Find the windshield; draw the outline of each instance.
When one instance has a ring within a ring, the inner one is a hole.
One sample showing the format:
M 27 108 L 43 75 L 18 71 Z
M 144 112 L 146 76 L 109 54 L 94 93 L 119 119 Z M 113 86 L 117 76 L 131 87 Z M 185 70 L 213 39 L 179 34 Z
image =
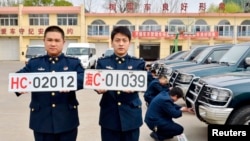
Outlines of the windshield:
M 43 47 L 28 47 L 27 51 L 26 56 L 32 56 L 41 55 L 45 55 L 46 53 L 45 48 Z
M 195 63 L 199 63 L 203 61 L 201 60 L 205 60 L 204 59 L 207 55 L 207 53 L 208 55 L 211 50 L 212 49 L 208 48 L 204 50 L 199 54 L 197 54 L 199 55 L 195 57 L 192 61 L 197 62 Z
M 236 45 L 233 47 L 227 52 L 226 53 L 220 60 L 219 62 L 221 63 L 236 64 L 243 55 L 246 51 L 247 53 L 248 48 L 249 48 L 248 46 L 244 46 L 240 45 L 238 46 Z
M 197 48 L 191 49 L 189 54 L 184 58 L 184 60 L 189 61 L 193 60 L 199 53 L 205 49 L 204 47 L 200 48 Z
M 190 49 L 189 51 L 187 51 L 180 56 L 179 58 L 183 60 L 185 58 L 191 53 Z
M 67 50 L 66 54 L 69 55 L 89 55 L 89 48 L 67 48 Z
M 103 55 L 105 56 L 109 56 L 113 54 L 114 52 L 114 50 L 106 50 L 105 54 Z

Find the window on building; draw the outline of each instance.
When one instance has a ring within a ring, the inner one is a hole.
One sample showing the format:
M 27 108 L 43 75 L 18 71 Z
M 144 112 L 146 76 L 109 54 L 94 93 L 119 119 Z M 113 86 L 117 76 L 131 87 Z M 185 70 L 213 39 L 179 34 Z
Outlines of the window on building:
M 179 32 L 180 31 L 188 31 L 186 29 L 187 27 L 182 20 L 177 19 L 173 19 L 169 21 L 171 22 L 168 23 L 168 27 L 165 26 L 165 31 L 166 31 L 170 34 L 175 34 Z
M 238 35 L 236 36 L 250 36 L 250 20 L 246 20 L 242 22 L 241 25 L 237 26 L 237 33 Z
M 131 22 L 130 22 L 127 20 L 120 20 L 119 23 L 118 21 L 116 25 L 114 25 L 114 28 L 118 26 L 126 26 L 131 32 L 135 31 L 135 25 L 132 25 Z
M 210 31 L 210 27 L 211 26 L 207 25 L 206 21 L 205 21 L 201 19 L 199 21 L 198 19 L 195 23 L 194 27 L 192 27 L 192 30 L 196 30 L 194 31 L 192 32 L 209 32 Z
M 221 36 L 233 37 L 234 30 L 234 26 L 230 25 L 230 22 L 227 20 L 222 20 L 222 22 L 221 20 L 217 26 L 216 24 L 214 31 L 218 32 L 220 37 Z
M 78 20 L 77 16 L 78 18 L 77 14 L 57 14 L 57 24 L 60 25 L 77 25 L 78 24 Z
M 96 20 L 92 22 L 91 25 L 88 25 L 88 35 L 93 36 L 105 36 L 109 35 L 109 25 L 106 25 L 104 21 L 100 20 Z
M 143 24 L 139 26 L 139 31 L 161 31 L 161 26 L 157 24 L 158 23 L 153 20 L 148 20 L 144 22 L 143 23 Z
M 0 25 L 3 26 L 17 26 L 18 24 L 18 15 L 16 14 L 0 14 Z
M 32 25 L 36 25 L 34 26 L 41 25 L 49 25 L 49 14 L 29 14 L 29 24 Z

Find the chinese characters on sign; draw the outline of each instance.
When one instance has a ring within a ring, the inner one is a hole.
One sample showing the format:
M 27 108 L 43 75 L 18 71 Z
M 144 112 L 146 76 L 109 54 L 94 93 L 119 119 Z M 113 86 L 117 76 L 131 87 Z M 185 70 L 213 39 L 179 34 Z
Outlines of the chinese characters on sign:
M 156 32 L 144 31 L 136 31 L 132 32 L 133 37 L 136 38 L 144 37 L 148 37 L 163 38 L 161 37 L 168 38 L 174 37 L 177 35 L 173 34 L 169 34 L 166 32 L 160 32 L 154 31 Z M 180 37 L 199 37 L 203 38 L 218 37 L 218 32 L 211 32 L 207 31 L 209 32 L 197 32 L 193 34 L 185 35 L 187 34 L 180 35 Z
M 14 27 L 0 27 L 0 35 L 12 35 L 16 36 L 23 35 L 41 35 L 41 37 L 44 33 L 45 27 L 43 28 L 37 28 L 27 27 L 29 28 L 25 27 L 27 28 L 19 27 L 21 28 L 17 27 L 12 28 Z M 65 32 L 68 35 L 73 35 L 74 33 L 74 29 L 72 28 L 67 28 Z
M 206 8 L 206 3 L 199 3 L 199 11 L 204 12 L 205 12 Z

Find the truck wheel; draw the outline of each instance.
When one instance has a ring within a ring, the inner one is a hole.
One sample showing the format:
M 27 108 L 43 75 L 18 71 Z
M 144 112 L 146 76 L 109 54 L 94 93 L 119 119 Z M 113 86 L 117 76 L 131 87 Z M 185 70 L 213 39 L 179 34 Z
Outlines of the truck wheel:
M 242 107 L 233 112 L 233 113 L 229 118 L 227 122 L 228 125 L 250 125 L 250 105 L 248 105 L 243 107 Z
M 96 64 L 96 60 L 91 67 L 91 69 L 95 69 Z

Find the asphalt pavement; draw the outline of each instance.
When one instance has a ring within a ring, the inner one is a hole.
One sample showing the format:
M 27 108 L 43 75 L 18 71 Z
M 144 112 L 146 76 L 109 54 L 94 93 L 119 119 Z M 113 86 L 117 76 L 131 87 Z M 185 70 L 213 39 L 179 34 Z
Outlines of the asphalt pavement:
M 26 94 L 18 97 L 13 93 L 8 92 L 8 77 L 9 73 L 15 72 L 24 66 L 24 62 L 16 61 L 0 61 L 0 125 L 0 141 L 33 141 L 33 133 L 31 129 L 29 129 L 29 110 L 30 94 Z M 101 141 L 100 134 L 100 126 L 98 125 L 99 111 L 99 101 L 101 96 L 97 94 L 92 90 L 84 90 L 77 91 L 77 97 L 80 104 L 78 108 L 79 112 L 80 121 L 80 125 L 78 129 L 78 134 L 77 141 Z M 207 141 L 207 125 L 196 118 L 195 115 L 188 113 L 184 113 L 182 117 L 174 120 L 184 126 L 184 134 L 188 141 Z M 149 135 L 151 131 L 147 127 L 144 123 L 140 131 L 140 141 L 154 141 Z M 143 109 L 143 117 L 147 108 L 144 103 L 142 107 Z M 182 139 L 176 137 L 175 138 L 167 141 L 177 141 Z M 177 104 L 184 104 L 184 101 L 180 100 Z M 141 99 L 143 102 L 142 93 L 141 95 Z

